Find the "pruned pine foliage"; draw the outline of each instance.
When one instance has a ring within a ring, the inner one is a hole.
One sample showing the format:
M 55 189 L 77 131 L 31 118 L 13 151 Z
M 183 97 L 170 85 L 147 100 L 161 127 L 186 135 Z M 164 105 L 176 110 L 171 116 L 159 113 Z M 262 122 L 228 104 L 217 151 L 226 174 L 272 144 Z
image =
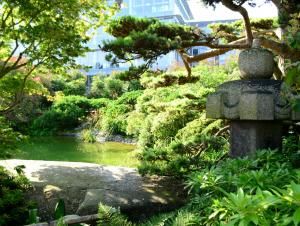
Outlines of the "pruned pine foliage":
M 113 53 L 108 55 L 107 59 L 111 60 L 113 64 L 116 63 L 120 60 L 126 61 L 130 61 L 135 59 L 142 58 L 149 64 L 153 63 L 159 56 L 180 48 L 185 45 L 189 45 L 198 40 L 205 39 L 206 35 L 201 30 L 191 27 L 177 24 L 165 23 L 153 18 L 149 19 L 145 18 L 137 18 L 130 16 L 124 16 L 111 21 L 106 30 L 106 31 L 117 39 L 113 40 L 103 42 L 102 50 Z

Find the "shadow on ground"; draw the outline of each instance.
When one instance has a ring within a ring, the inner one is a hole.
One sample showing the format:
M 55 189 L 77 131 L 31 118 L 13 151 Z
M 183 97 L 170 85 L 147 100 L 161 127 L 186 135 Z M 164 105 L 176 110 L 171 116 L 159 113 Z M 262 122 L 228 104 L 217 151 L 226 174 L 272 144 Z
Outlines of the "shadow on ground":
M 130 168 L 110 166 L 105 166 L 87 163 L 48 161 L 22 160 L 6 160 L 0 162 L 0 164 L 11 170 L 18 165 L 25 165 L 25 174 L 33 184 L 33 188 L 28 193 L 28 199 L 35 200 L 38 204 L 39 214 L 43 220 L 49 220 L 53 219 L 55 205 L 60 198 L 64 199 L 66 206 L 66 214 L 72 214 L 85 215 L 97 213 L 99 202 L 116 207 L 120 207 L 121 211 L 127 214 L 131 220 L 141 220 L 157 213 L 169 211 L 184 204 L 185 200 L 185 196 L 182 185 L 179 181 L 165 177 L 142 177 L 138 174 L 136 169 Z

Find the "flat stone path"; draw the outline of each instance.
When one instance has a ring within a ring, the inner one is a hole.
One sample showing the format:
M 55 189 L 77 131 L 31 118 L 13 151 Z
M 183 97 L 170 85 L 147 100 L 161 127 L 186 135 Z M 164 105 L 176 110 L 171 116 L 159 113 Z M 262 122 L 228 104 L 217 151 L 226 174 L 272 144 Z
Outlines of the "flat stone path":
M 26 160 L 1 160 L 0 164 L 13 172 L 14 166 L 23 165 L 26 167 L 24 171 L 26 176 L 32 182 L 33 187 L 28 193 L 28 198 L 37 202 L 39 214 L 43 220 L 49 220 L 53 219 L 55 205 L 60 198 L 64 199 L 66 207 L 66 214 L 72 214 L 85 215 L 98 213 L 97 212 L 99 202 L 112 206 L 121 208 L 121 211 L 126 213 L 133 219 L 137 219 L 149 216 L 156 213 L 170 210 L 182 205 L 186 201 L 182 191 L 182 186 L 178 181 L 163 177 L 142 177 L 138 174 L 137 170 L 132 168 L 109 166 L 87 163 L 72 162 L 50 161 Z

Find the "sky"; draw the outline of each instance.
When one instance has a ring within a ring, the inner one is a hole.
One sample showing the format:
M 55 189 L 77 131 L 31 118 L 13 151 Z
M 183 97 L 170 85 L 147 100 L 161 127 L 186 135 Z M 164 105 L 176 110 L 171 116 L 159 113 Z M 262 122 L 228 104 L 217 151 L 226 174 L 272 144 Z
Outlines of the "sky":
M 219 20 L 236 19 L 240 19 L 241 17 L 239 13 L 233 12 L 225 7 L 221 4 L 218 4 L 215 10 L 211 7 L 204 6 L 201 2 L 201 0 L 187 0 L 189 4 L 195 19 L 195 21 L 206 21 Z M 255 8 L 247 6 L 245 3 L 245 5 L 248 11 L 250 18 L 255 18 L 276 17 L 277 15 L 277 9 L 272 3 L 264 4 L 265 0 L 256 0 L 257 5 Z

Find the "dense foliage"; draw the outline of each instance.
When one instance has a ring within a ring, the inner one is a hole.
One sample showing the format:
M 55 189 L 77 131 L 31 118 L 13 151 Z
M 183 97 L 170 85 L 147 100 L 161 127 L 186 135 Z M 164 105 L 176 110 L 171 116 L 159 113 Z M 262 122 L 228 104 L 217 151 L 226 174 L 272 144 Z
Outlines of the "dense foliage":
M 14 151 L 23 137 L 15 129 L 22 130 L 48 107 L 49 103 L 46 98 L 51 92 L 42 80 L 51 75 L 48 70 L 57 71 L 63 67 L 65 71 L 75 64 L 75 58 L 88 51 L 86 44 L 93 34 L 91 30 L 99 27 L 116 10 L 115 5 L 108 6 L 106 1 L 82 0 L 67 0 L 63 1 L 57 0 L 46 1 L 42 0 L 0 0 L 0 7 L 0 158 L 5 158 Z M 23 225 L 27 223 L 29 203 L 24 197 L 24 192 L 28 185 L 27 181 L 22 173 L 22 167 L 16 168 L 18 176 L 12 176 L 0 166 L 0 225 Z M 71 97 L 56 104 L 53 111 L 44 117 L 52 121 L 41 120 L 33 125 L 37 127 L 36 133 L 43 133 L 59 129 L 64 125 L 69 126 L 88 113 L 85 112 L 101 106 L 103 102 L 79 100 Z M 76 94 L 83 95 L 85 91 L 85 78 L 69 81 L 69 86 L 63 87 L 62 91 L 68 94 Z M 57 128 L 50 126 L 56 119 L 61 120 L 54 124 Z M 43 65 L 47 71 L 38 70 Z
M 43 82 L 49 91 L 52 95 L 55 95 L 55 92 L 61 91 L 64 95 L 77 95 L 84 96 L 86 93 L 86 79 L 85 75 L 77 70 L 71 70 L 73 71 L 68 71 L 68 73 L 64 73 L 61 75 L 52 75 L 52 78 L 47 81 L 50 84 L 45 84 L 47 82 L 45 81 Z
M 19 133 L 14 131 L 9 123 L 5 118 L 1 117 L 0 118 L 0 159 L 2 159 L 8 157 L 12 154 L 12 151 L 16 151 L 15 150 L 20 142 L 23 141 L 24 137 Z
M 115 56 L 111 54 L 107 55 L 107 59 L 112 61 L 112 63 L 117 63 L 118 59 L 123 60 L 126 62 L 136 59 L 142 58 L 149 64 L 154 63 L 155 60 L 161 55 L 167 54 L 170 50 L 175 50 L 198 40 L 205 35 L 200 30 L 196 33 L 192 27 L 175 24 L 166 24 L 157 19 L 153 18 L 149 19 L 145 18 L 135 18 L 131 16 L 124 16 L 111 21 L 106 31 L 117 39 L 104 42 L 102 50 L 113 53 Z
M 90 29 L 97 28 L 110 16 L 109 9 L 113 10 L 115 7 L 108 7 L 105 1 L 101 1 L 85 0 L 87 1 L 73 0 L 63 1 L 55 0 L 48 2 L 41 0 L 32 1 L 30 0 L 3 0 L 1 3 L 0 17 L 1 49 L 0 60 L 2 63 L 0 69 L 0 79 L 21 68 L 25 69 L 29 72 L 36 67 L 40 65 L 44 65 L 52 69 L 74 62 L 74 57 L 78 57 L 84 52 L 88 50 L 84 44 L 90 39 L 91 34 Z
M 179 176 L 203 166 L 219 158 L 226 153 L 227 147 L 227 140 L 222 135 L 216 136 L 217 131 L 224 126 L 224 122 L 217 120 L 218 121 L 205 119 L 205 110 L 206 96 L 214 91 L 219 84 L 234 77 L 235 66 L 211 67 L 202 65 L 195 68 L 193 76 L 198 79 L 201 78 L 198 82 L 192 83 L 188 83 L 180 85 L 180 78 L 185 78 L 184 71 L 180 71 L 149 77 L 147 73 L 141 78 L 141 83 L 147 88 L 138 99 L 134 111 L 129 114 L 128 119 L 127 133 L 132 135 L 138 138 L 138 145 L 141 152 L 139 156 L 141 161 L 141 165 L 139 169 L 142 174 L 148 173 L 152 174 L 175 175 Z
M 125 83 L 122 81 L 112 76 L 105 77 L 100 75 L 101 76 L 97 76 L 93 77 L 93 79 L 90 92 L 89 93 L 89 97 L 96 98 L 106 98 L 115 99 L 122 95 L 124 92 L 128 91 L 128 88 L 127 88 Z
M 0 34 L 1 32 L 0 48 L 0 115 L 13 122 L 13 128 L 22 130 L 48 106 L 43 106 L 46 102 L 44 96 L 49 94 L 47 88 L 43 82 L 44 78 L 51 77 L 50 69 L 52 72 L 67 71 L 75 62 L 75 58 L 83 54 L 88 50 L 86 44 L 93 34 L 92 29 L 97 28 L 114 13 L 116 9 L 115 5 L 108 6 L 106 1 L 88 1 L 70 0 L 61 2 L 55 0 L 50 2 L 25 0 L 5 0 L 0 2 Z M 65 93 L 83 95 L 85 91 L 85 82 L 83 78 L 81 80 L 73 81 L 64 89 Z
M 106 105 L 108 100 L 104 99 L 89 99 L 85 97 L 81 96 L 74 96 L 58 96 L 49 110 L 47 111 L 40 117 L 35 120 L 34 121 L 30 129 L 32 134 L 37 135 L 45 135 L 54 134 L 60 131 L 70 130 L 73 129 L 80 124 L 83 120 L 91 111 Z
M 27 222 L 29 215 L 29 211 L 33 206 L 33 204 L 28 202 L 29 201 L 25 199 L 24 192 L 27 188 L 28 190 L 29 185 L 28 181 L 23 174 L 21 166 L 15 168 L 17 175 L 15 176 L 12 175 L 1 166 L 0 167 L 0 185 L 1 183 L 0 190 L 0 225 L 3 226 L 15 225 L 13 226 L 23 225 Z
M 294 14 L 289 15 L 290 20 L 289 21 L 290 26 L 288 28 L 286 37 L 285 37 L 287 41 L 291 48 L 295 49 L 300 50 L 300 19 L 298 14 L 294 12 Z M 300 78 L 300 62 L 299 60 L 297 61 L 290 61 L 286 62 L 286 68 L 287 72 L 286 74 L 285 81 L 289 86 L 293 92 L 299 94 L 300 86 L 300 82 L 299 84 Z M 292 103 L 295 109 L 300 110 L 300 103 L 298 99 L 293 99 Z
M 90 116 L 88 120 L 89 130 L 86 130 L 85 129 L 85 134 L 81 134 L 85 137 L 84 141 L 90 140 L 94 140 L 89 136 L 92 136 L 92 132 L 90 130 L 103 131 L 107 135 L 122 135 L 126 136 L 132 134 L 128 134 L 126 130 L 127 126 L 127 118 L 129 113 L 133 111 L 138 97 L 142 94 L 143 91 L 137 90 L 135 91 L 127 92 L 115 100 L 109 100 L 107 105 L 99 109 Z
M 234 226 L 258 225 L 262 226 L 275 225 L 298 225 L 300 222 L 300 207 L 299 203 L 300 187 L 300 179 L 298 166 L 295 161 L 299 161 L 299 153 L 287 149 L 283 152 L 269 150 L 264 150 L 257 152 L 256 156 L 252 158 L 232 159 L 227 159 L 220 162 L 216 162 L 211 166 L 193 173 L 189 175 L 185 186 L 190 190 L 190 201 L 186 206 L 177 211 L 156 216 L 144 223 L 136 224 L 128 221 L 118 210 L 109 208 L 102 205 L 99 206 L 100 225 L 105 221 L 105 225 L 113 225 L 117 222 L 121 225 L 139 225 L 143 226 L 148 225 L 163 225 L 167 226 L 172 225 L 230 225 Z

